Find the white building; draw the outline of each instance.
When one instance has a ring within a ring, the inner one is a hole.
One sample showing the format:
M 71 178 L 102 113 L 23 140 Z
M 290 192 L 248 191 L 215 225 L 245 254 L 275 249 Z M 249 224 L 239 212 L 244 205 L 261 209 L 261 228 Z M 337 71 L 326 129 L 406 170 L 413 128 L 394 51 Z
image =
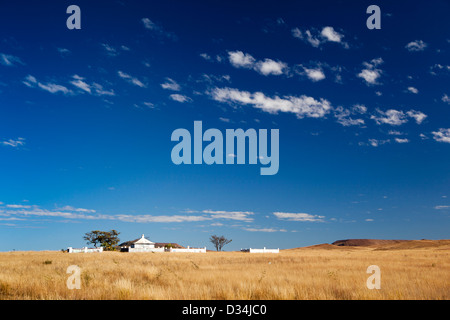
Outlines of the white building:
M 164 252 L 164 248 L 155 248 L 155 243 L 149 240 L 144 237 L 143 233 L 142 236 L 139 240 L 135 241 L 129 246 L 128 251 L 129 252 Z

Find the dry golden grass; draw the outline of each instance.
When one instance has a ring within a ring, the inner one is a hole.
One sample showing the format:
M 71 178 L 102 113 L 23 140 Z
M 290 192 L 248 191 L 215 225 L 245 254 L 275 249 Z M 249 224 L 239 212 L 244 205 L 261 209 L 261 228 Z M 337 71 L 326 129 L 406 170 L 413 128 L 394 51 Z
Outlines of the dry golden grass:
M 450 299 L 450 251 L 448 247 L 424 248 L 409 250 L 375 250 L 371 248 L 342 248 L 329 250 L 327 246 L 312 248 L 284 250 L 277 254 L 256 254 L 229 252 L 199 254 L 187 253 L 125 253 L 113 252 L 72 254 L 60 252 L 16 252 L 0 253 L 0 299 L 165 299 L 265 299 Z M 366 286 L 367 275 L 366 270 L 369 265 L 378 265 L 381 270 L 381 290 L 369 290 Z M 66 271 L 71 264 L 81 267 L 81 290 L 69 290 L 65 284 L 69 276 Z

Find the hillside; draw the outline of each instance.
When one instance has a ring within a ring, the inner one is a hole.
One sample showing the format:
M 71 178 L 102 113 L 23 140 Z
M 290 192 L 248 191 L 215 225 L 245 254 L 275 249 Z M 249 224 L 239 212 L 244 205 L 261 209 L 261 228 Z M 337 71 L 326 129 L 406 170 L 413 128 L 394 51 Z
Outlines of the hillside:
M 429 248 L 447 250 L 445 249 L 450 249 L 450 240 L 446 239 L 442 240 L 428 240 L 424 239 L 420 240 L 393 240 L 371 239 L 347 239 L 345 240 L 338 240 L 330 244 L 326 243 L 303 247 L 288 249 L 287 250 L 309 249 L 332 250 L 360 250 L 364 249 L 379 250 L 396 250 L 419 249 L 425 249 Z
M 376 247 L 401 243 L 411 241 L 409 240 L 389 240 L 369 239 L 348 239 L 344 240 L 338 240 L 332 243 L 332 245 L 339 246 L 351 246 Z

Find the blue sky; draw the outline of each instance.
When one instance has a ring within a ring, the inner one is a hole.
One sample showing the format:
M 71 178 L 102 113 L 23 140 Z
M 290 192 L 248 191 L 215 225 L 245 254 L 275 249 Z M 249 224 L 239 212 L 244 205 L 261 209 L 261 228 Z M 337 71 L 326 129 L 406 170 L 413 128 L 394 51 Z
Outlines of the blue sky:
M 450 215 L 450 38 L 449 3 L 445 1 L 333 1 L 295 2 L 255 1 L 241 2 L 124 1 L 68 1 L 29 3 L 24 1 L 2 2 L 0 12 L 0 250 L 42 250 L 84 246 L 85 231 L 118 229 L 122 241 L 138 238 L 143 233 L 154 242 L 176 242 L 184 245 L 213 247 L 207 240 L 211 234 L 223 235 L 234 240 L 224 249 L 233 250 L 250 247 L 292 248 L 350 238 L 411 239 L 449 239 Z M 202 121 L 204 129 L 280 129 L 280 166 L 277 175 L 260 176 L 260 165 L 176 165 L 171 162 L 172 132 L 180 127 L 193 131 L 194 121 Z M 81 30 L 68 30 L 66 8 L 73 3 L 81 8 Z M 373 3 L 381 8 L 381 30 L 368 30 L 366 8 Z

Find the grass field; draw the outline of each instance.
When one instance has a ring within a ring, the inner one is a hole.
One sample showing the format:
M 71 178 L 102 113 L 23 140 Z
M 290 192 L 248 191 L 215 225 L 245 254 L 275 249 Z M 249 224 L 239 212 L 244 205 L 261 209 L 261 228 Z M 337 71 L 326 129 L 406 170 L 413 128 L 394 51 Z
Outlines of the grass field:
M 360 248 L 334 247 L 327 245 L 305 248 L 283 250 L 278 254 L 253 254 L 237 252 L 179 253 L 125 253 L 113 252 L 72 254 L 60 252 L 10 252 L 0 253 L 0 299 L 165 299 L 328 299 L 450 299 L 450 241 L 448 245 L 427 247 L 419 246 L 408 248 Z M 365 284 L 369 275 L 366 271 L 369 265 L 378 265 L 381 271 L 381 289 L 369 290 Z M 68 290 L 66 282 L 70 275 L 65 272 L 70 265 L 76 265 L 81 268 L 81 289 Z

